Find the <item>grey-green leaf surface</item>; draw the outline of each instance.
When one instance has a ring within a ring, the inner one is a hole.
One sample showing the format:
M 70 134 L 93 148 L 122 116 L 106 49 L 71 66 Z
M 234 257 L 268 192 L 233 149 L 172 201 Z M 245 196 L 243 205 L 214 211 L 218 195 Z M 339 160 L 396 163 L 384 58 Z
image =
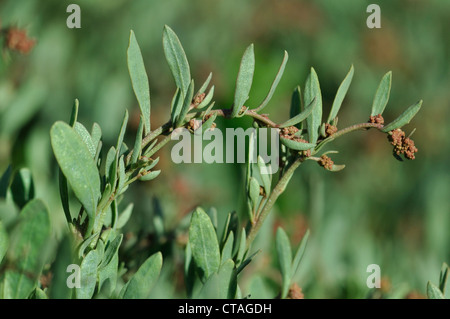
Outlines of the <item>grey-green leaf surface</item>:
M 161 172 L 161 170 L 155 170 L 157 171 L 152 171 L 148 173 L 147 173 L 139 178 L 140 181 L 149 181 L 155 179 Z
M 293 278 L 298 270 L 301 261 L 305 252 L 307 243 L 309 236 L 310 233 L 309 228 L 304 235 L 295 254 L 294 258 L 292 262 L 292 269 L 291 278 Z
M 180 113 L 177 118 L 176 121 L 176 125 L 177 127 L 182 125 L 188 112 L 190 108 L 194 92 L 194 81 L 192 80 L 189 85 L 183 103 Z
M 419 111 L 422 105 L 423 100 L 421 100 L 416 103 L 412 105 L 406 110 L 397 118 L 393 121 L 385 126 L 380 130 L 383 132 L 387 132 L 400 128 L 405 125 L 409 123 Z
M 292 252 L 290 243 L 289 239 L 284 230 L 280 227 L 277 231 L 276 236 L 276 247 L 280 270 L 282 277 L 282 285 L 281 298 L 285 298 L 288 292 L 291 278 L 292 270 Z
M 390 94 L 392 78 L 392 72 L 390 71 L 384 75 L 378 87 L 373 101 L 371 115 L 374 116 L 379 115 L 377 114 L 382 114 L 388 102 Z
M 153 287 L 157 281 L 161 270 L 163 261 L 161 252 L 157 252 L 151 256 L 144 262 L 126 285 L 122 290 L 120 295 L 121 295 L 123 299 L 147 299 Z
M 435 285 L 429 281 L 427 285 L 427 293 L 428 299 L 445 299 L 445 297 L 440 289 Z
M 292 118 L 299 114 L 303 109 L 303 107 L 302 103 L 303 103 L 301 94 L 301 90 L 300 86 L 297 86 L 294 90 L 291 98 L 290 113 L 290 118 Z M 300 128 L 300 124 L 298 127 Z
M 231 117 L 236 117 L 244 104 L 248 99 L 253 79 L 255 66 L 254 47 L 252 43 L 245 51 L 241 60 L 240 66 L 237 78 L 233 105 Z
M 286 64 L 288 60 L 288 55 L 287 51 L 284 51 L 284 56 L 282 62 L 274 80 L 268 93 L 266 97 L 263 101 L 254 111 L 257 112 L 261 111 L 270 101 L 283 75 Z
M 232 258 L 232 254 L 234 241 L 234 236 L 233 231 L 230 231 L 222 249 L 221 260 L 221 264 L 222 264 L 227 260 L 231 258 Z
M 253 210 L 255 210 L 257 206 L 260 194 L 260 186 L 258 182 L 255 177 L 250 177 L 249 187 L 249 191 L 248 195 L 250 199 L 252 204 Z
M 88 149 L 85 144 L 73 128 L 63 122 L 58 121 L 52 126 L 50 134 L 51 136 L 51 142 L 55 156 L 60 167 L 74 193 L 85 209 L 91 219 L 95 214 L 98 201 L 100 197 L 100 179 L 97 167 Z
M 130 203 L 119 216 L 116 226 L 117 229 L 119 229 L 123 227 L 128 221 L 130 217 L 133 210 L 134 204 L 132 203 Z
M 76 288 L 76 299 L 89 299 L 93 296 L 97 282 L 97 267 L 99 262 L 98 253 L 96 250 L 92 250 L 85 256 L 81 263 L 80 268 L 80 288 Z
M 189 230 L 189 241 L 194 261 L 200 272 L 201 277 L 204 282 L 207 278 L 218 270 L 220 265 L 220 251 L 215 229 L 209 217 L 203 209 L 197 208 L 193 213 Z
M 75 130 L 80 136 L 83 141 L 86 145 L 88 149 L 91 154 L 92 158 L 94 158 L 96 154 L 97 145 L 94 145 L 92 138 L 90 134 L 86 128 L 80 123 L 78 122 L 77 121 L 73 127 Z
M 5 227 L 4 227 L 2 222 L 0 220 L 0 265 L 2 261 L 2 260 L 6 253 L 8 248 L 9 242 L 7 233 Z
M 439 284 L 439 288 L 445 296 L 446 287 L 450 269 L 447 263 L 443 263 L 441 270 Z M 1 262 L 1 258 L 0 256 L 0 260 Z
M 315 98 L 313 98 L 313 99 L 309 105 L 301 112 L 285 122 L 279 125 L 280 128 L 284 128 L 286 127 L 293 126 L 303 121 L 308 118 L 313 111 L 318 105 Z
M 227 259 L 220 268 L 218 272 L 210 276 L 203 286 L 196 298 L 201 299 L 226 299 L 233 298 L 236 292 L 237 284 L 235 276 L 234 263 L 231 259 Z
M 284 145 L 293 150 L 304 151 L 309 150 L 315 147 L 315 144 L 296 141 L 280 137 L 280 142 Z
M 25 206 L 21 212 L 18 226 L 15 230 L 8 252 L 8 258 L 14 269 L 7 270 L 8 276 L 9 298 L 18 299 L 27 298 L 35 288 L 45 260 L 46 249 L 50 235 L 50 221 L 48 211 L 43 202 L 39 198 L 31 201 Z
M 70 235 L 66 235 L 61 242 L 58 247 L 56 255 L 55 260 L 52 264 L 51 269 L 53 274 L 49 294 L 51 299 L 68 299 L 72 296 L 72 291 L 67 285 L 67 279 L 69 274 L 67 271 L 67 267 L 71 264 L 73 264 L 73 254 L 72 256 L 73 249 Z
M 200 88 L 196 94 L 197 95 L 201 94 L 205 92 L 212 78 L 212 72 L 210 72 L 207 78 Z
M 166 25 L 163 32 L 163 46 L 165 55 L 170 69 L 174 78 L 177 88 L 180 88 L 182 97 L 183 98 L 185 97 L 191 80 L 190 67 L 184 50 L 179 39 L 175 33 L 170 27 Z
M 354 68 L 353 65 L 352 65 L 349 71 L 339 87 L 332 105 L 327 121 L 327 123 L 329 123 L 334 119 L 336 118 L 339 111 L 341 107 L 343 101 L 346 95 L 350 85 L 351 84 L 354 72 Z
M 143 126 L 144 120 L 141 114 L 140 119 L 140 120 L 138 128 L 136 135 L 135 142 L 132 155 L 131 158 L 131 164 L 135 164 L 138 160 L 141 154 L 142 150 L 141 148 L 142 142 Z
M 205 107 L 210 104 L 211 101 L 213 97 L 214 93 L 214 85 L 213 85 L 208 92 L 208 93 L 203 100 L 197 107 L 197 109 L 201 109 Z
M 135 35 L 133 31 L 131 31 L 130 34 L 129 44 L 127 52 L 127 56 L 128 68 L 130 76 L 133 89 L 139 104 L 140 110 L 144 120 L 145 134 L 148 134 L 150 131 L 150 111 L 151 107 L 150 102 L 150 93 L 148 77 L 145 68 L 140 48 L 137 42 Z
M 322 119 L 322 96 L 318 77 L 316 71 L 311 67 L 311 72 L 307 79 L 305 86 L 304 101 L 305 105 L 310 105 L 315 98 L 317 105 L 318 106 L 314 108 L 310 116 L 306 119 L 308 132 L 309 142 L 313 144 L 317 142 L 320 127 Z

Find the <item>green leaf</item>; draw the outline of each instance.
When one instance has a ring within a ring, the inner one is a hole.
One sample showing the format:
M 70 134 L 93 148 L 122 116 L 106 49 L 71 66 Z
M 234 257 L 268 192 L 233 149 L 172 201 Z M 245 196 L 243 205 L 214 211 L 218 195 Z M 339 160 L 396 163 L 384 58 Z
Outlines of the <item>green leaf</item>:
M 92 138 L 90 134 L 87 130 L 81 123 L 78 122 L 77 121 L 73 127 L 75 130 L 80 136 L 83 141 L 86 145 L 92 157 L 93 158 L 94 158 L 96 154 L 97 144 L 94 145 Z
M 125 171 L 124 156 L 122 155 L 119 160 L 119 177 L 117 189 L 119 196 L 121 193 L 126 181 L 127 181 L 127 177 Z
M 252 177 L 250 179 L 248 194 L 250 200 L 252 205 L 253 210 L 255 211 L 258 204 L 259 199 L 260 195 L 260 186 L 256 178 Z
M 249 97 L 249 93 L 251 88 L 254 74 L 255 65 L 254 48 L 252 43 L 245 51 L 242 58 L 237 78 L 233 105 L 231 117 L 236 117 L 239 113 L 242 107 Z
M 194 92 L 194 81 L 192 80 L 189 85 L 188 90 L 185 96 L 181 110 L 176 120 L 176 125 L 177 127 L 181 126 L 184 122 L 191 105 Z
M 205 81 L 200 88 L 196 94 L 196 96 L 201 94 L 205 92 L 212 78 L 212 72 L 210 72 L 210 73 Z
M 264 189 L 266 194 L 266 197 L 268 197 L 271 191 L 271 173 L 272 173 L 270 165 L 266 165 L 262 157 L 258 155 L 258 160 L 257 158 L 259 171 Z
M 51 136 L 51 142 L 55 156 L 60 167 L 74 193 L 85 209 L 91 220 L 95 215 L 97 204 L 100 197 L 100 179 L 97 167 L 86 146 L 77 133 L 67 124 L 58 121 L 52 126 L 50 134 Z
M 295 255 L 292 264 L 292 268 L 291 279 L 293 278 L 298 270 L 305 251 L 310 232 L 311 231 L 307 230 L 302 239 Z
M 445 298 L 442 292 L 439 288 L 429 281 L 428 280 L 427 287 L 427 293 L 428 299 L 445 299 Z
M 261 250 L 257 250 L 247 258 L 244 258 L 246 259 L 242 261 L 236 271 L 238 275 L 247 265 L 248 265 L 257 254 L 261 252 Z
M 117 250 L 115 254 L 109 263 L 105 267 L 99 268 L 98 273 L 99 283 L 98 287 L 101 292 L 106 294 L 106 296 L 110 296 L 116 287 L 118 272 L 119 260 L 118 253 Z
M 201 109 L 207 106 L 211 101 L 213 97 L 214 93 L 214 84 L 210 89 L 208 93 L 200 104 L 195 108 L 200 109 Z
M 8 249 L 9 242 L 8 237 L 6 230 L 3 225 L 3 224 L 0 220 L 0 263 L 1 265 L 2 260 L 6 253 Z
M 383 132 L 388 132 L 402 127 L 410 122 L 413 117 L 417 114 L 420 109 L 422 105 L 423 100 L 421 100 L 416 103 L 412 105 L 405 111 L 396 119 L 392 122 L 385 126 L 380 130 Z
M 290 118 L 292 118 L 301 113 L 303 109 L 303 103 L 301 94 L 301 90 L 300 86 L 297 86 L 294 90 L 291 98 L 290 113 Z M 301 124 L 296 126 L 300 129 L 302 129 L 303 123 L 299 123 Z
M 0 179 L 0 198 L 6 198 L 7 192 L 10 186 L 10 182 L 12 174 L 12 167 L 10 164 L 3 174 Z
M 257 112 L 261 111 L 270 101 L 281 79 L 283 75 L 286 64 L 288 60 L 288 55 L 287 51 L 284 51 L 284 55 L 281 66 L 280 67 L 274 80 L 268 93 L 268 94 L 264 100 L 254 111 Z
M 322 120 L 322 96 L 318 77 L 316 71 L 311 67 L 311 72 L 307 79 L 305 86 L 304 101 L 305 105 L 310 105 L 315 98 L 317 105 L 317 107 L 313 110 L 311 114 L 307 119 L 307 124 L 309 140 L 310 143 L 315 144 L 318 138 L 320 125 Z
M 217 116 L 217 114 L 213 114 L 212 116 L 207 119 L 209 120 L 207 120 L 203 123 L 201 127 L 202 127 L 202 132 L 204 132 L 209 129 L 210 129 L 215 120 Z
M 231 259 L 227 259 L 220 268 L 218 272 L 211 275 L 205 283 L 196 298 L 201 299 L 227 299 L 234 298 L 236 291 L 237 286 L 236 275 L 234 269 L 234 263 Z
M 352 65 L 348 73 L 344 79 L 339 87 L 332 105 L 327 121 L 327 123 L 329 123 L 336 118 L 339 111 L 341 107 L 343 101 L 346 95 L 353 78 L 354 70 L 353 65 Z
M 206 281 L 211 275 L 219 269 L 220 263 L 220 253 L 218 241 L 214 227 L 208 215 L 199 206 L 193 213 L 189 230 L 189 241 L 195 263 L 199 270 L 202 281 Z
M 236 257 L 236 266 L 239 266 L 244 260 L 245 256 L 247 252 L 246 245 L 246 233 L 245 228 L 242 228 L 242 230 L 239 245 L 237 248 L 238 249 Z
M 164 51 L 168 64 L 173 76 L 176 83 L 177 88 L 180 88 L 183 100 L 187 93 L 189 85 L 191 81 L 191 77 L 189 64 L 184 50 L 179 39 L 173 30 L 169 26 L 165 25 L 163 33 L 163 43 Z
M 133 210 L 134 204 L 132 203 L 130 203 L 120 215 L 117 222 L 116 227 L 118 229 L 122 228 L 128 221 L 130 217 Z
M 136 40 L 135 33 L 131 29 L 130 35 L 129 44 L 127 52 L 127 56 L 128 68 L 130 76 L 133 89 L 139 104 L 140 109 L 142 116 L 144 120 L 145 134 L 149 133 L 151 129 L 150 124 L 150 111 L 151 107 L 150 102 L 150 93 L 148 77 L 145 68 L 140 48 Z
M 41 289 L 40 288 L 36 288 L 32 295 L 32 299 L 48 299 L 48 297 L 46 293 Z
M 71 115 L 69 122 L 69 125 L 73 127 L 77 121 L 79 108 L 79 100 L 75 98 L 72 110 Z
M 51 299 L 68 299 L 72 296 L 72 291 L 67 285 L 67 280 L 69 273 L 67 272 L 67 268 L 69 265 L 74 263 L 73 253 L 72 238 L 70 235 L 66 235 L 63 239 L 59 245 L 55 256 L 55 260 L 52 264 L 51 269 L 53 275 L 51 285 L 48 290 L 50 290 L 49 295 Z
M 30 170 L 26 168 L 22 168 L 17 172 L 15 174 L 12 182 L 10 187 L 12 196 L 14 201 L 19 207 L 19 208 L 23 208 L 28 202 L 34 198 L 35 191 L 34 188 L 34 182 Z
M 159 276 L 162 266 L 162 256 L 161 252 L 158 252 L 149 257 L 141 266 L 126 285 L 122 289 L 121 293 L 122 299 L 146 299 L 149 295 Z
M 109 150 L 106 157 L 105 164 L 105 176 L 109 183 L 115 187 L 117 167 L 115 159 L 116 157 L 116 151 L 115 147 L 112 146 Z
M 292 252 L 290 242 L 288 237 L 284 230 L 280 226 L 277 231 L 276 238 L 276 247 L 280 270 L 282 277 L 282 288 L 281 297 L 282 299 L 286 298 L 289 288 L 291 279 L 292 271 Z
M 333 165 L 330 171 L 335 172 L 337 172 L 343 170 L 345 167 L 345 165 L 341 164 L 343 165 L 334 164 Z
M 184 99 L 183 98 L 181 90 L 178 87 L 172 99 L 171 104 L 171 120 L 174 125 L 175 125 L 180 113 L 183 106 Z
M 390 70 L 389 72 L 385 74 L 380 82 L 373 101 L 372 107 L 371 116 L 375 116 L 379 114 L 382 114 L 388 102 L 390 94 L 392 78 L 392 73 Z
M 301 122 L 308 118 L 318 104 L 316 103 L 316 99 L 314 98 L 311 102 L 303 111 L 287 121 L 279 125 L 280 128 L 283 128 L 296 125 Z
M 233 231 L 229 231 L 231 232 L 229 233 L 226 241 L 223 247 L 221 257 L 221 264 L 222 264 L 229 259 L 232 258 L 232 254 L 234 241 L 234 236 Z
M 93 144 L 97 147 L 101 140 L 102 135 L 102 131 L 100 126 L 99 125 L 99 124 L 94 122 L 94 123 L 91 130 L 91 135 L 90 133 L 92 140 Z
M 21 299 L 26 298 L 32 293 L 36 286 L 45 261 L 46 251 L 47 246 L 50 235 L 50 221 L 48 211 L 43 202 L 39 198 L 29 202 L 23 209 L 20 214 L 19 224 L 12 235 L 8 252 L 8 259 L 14 267 L 10 270 L 7 270 L 9 297 L 15 299 Z
M 106 267 L 111 261 L 118 251 L 120 246 L 122 242 L 123 236 L 122 234 L 118 234 L 113 240 L 109 242 L 106 248 L 103 259 L 100 265 L 100 269 L 102 267 Z
M 140 181 L 149 181 L 155 179 L 161 172 L 161 170 L 155 170 L 157 171 L 152 171 L 147 173 L 139 178 Z
M 290 149 L 294 150 L 303 151 L 309 150 L 315 147 L 315 144 L 302 142 L 292 140 L 280 137 L 280 142 L 284 145 Z
M 445 294 L 446 286 L 449 274 L 449 270 L 450 270 L 449 266 L 445 263 L 443 263 L 440 274 L 439 287 L 439 288 L 445 296 Z M 0 254 L 0 262 L 1 260 L 1 252 Z
M 119 134 L 116 147 L 116 165 L 118 165 L 118 163 L 119 159 L 122 154 L 122 150 L 124 146 L 123 140 L 125 135 L 129 117 L 128 110 L 125 110 L 125 114 L 123 120 Z
M 138 128 L 136 135 L 135 142 L 132 155 L 131 158 L 131 164 L 136 164 L 141 154 L 142 149 L 141 148 L 142 143 L 143 125 L 143 118 L 141 114 L 140 119 L 140 120 Z
M 97 267 L 99 262 L 99 258 L 97 250 L 91 250 L 85 257 L 82 261 L 80 267 L 80 288 L 76 288 L 76 299 L 91 299 L 94 293 L 97 282 Z

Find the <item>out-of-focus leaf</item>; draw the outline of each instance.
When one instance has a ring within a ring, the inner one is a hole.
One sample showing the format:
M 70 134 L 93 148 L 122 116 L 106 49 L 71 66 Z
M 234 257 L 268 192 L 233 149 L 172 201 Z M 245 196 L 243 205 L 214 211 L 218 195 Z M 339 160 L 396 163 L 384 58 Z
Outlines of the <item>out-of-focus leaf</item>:
M 242 262 L 243 262 L 247 252 L 246 245 L 246 233 L 245 228 L 242 228 L 241 236 L 240 239 L 239 246 L 237 246 L 236 260 L 236 266 L 239 267 Z
M 12 174 L 12 168 L 10 164 L 3 174 L 0 179 L 0 199 L 2 198 L 6 198 L 7 191 L 10 185 L 10 182 Z
M 316 103 L 316 99 L 314 98 L 310 104 L 303 111 L 287 121 L 279 125 L 280 128 L 283 128 L 296 125 L 301 122 L 305 120 L 312 113 L 314 109 L 318 104 Z
M 440 274 L 439 287 L 439 288 L 445 296 L 445 292 L 450 269 L 448 265 L 445 263 L 443 263 Z M 1 252 L 0 255 L 1 256 Z M 0 258 L 1 261 L 1 257 Z
M 272 173 L 270 165 L 266 165 L 262 157 L 258 155 L 258 165 L 259 171 L 265 192 L 266 193 L 266 197 L 268 197 L 271 191 L 271 173 Z
M 6 230 L 3 225 L 3 224 L 0 220 L 0 263 L 1 265 L 2 260 L 6 253 L 8 249 L 9 242 L 8 237 Z
M 61 242 L 58 247 L 55 260 L 52 264 L 51 269 L 53 274 L 52 279 L 51 285 L 49 288 L 50 292 L 49 293 L 51 299 L 68 299 L 72 296 L 72 291 L 67 285 L 67 278 L 68 276 L 67 267 L 72 264 L 74 259 L 72 253 L 73 253 L 73 249 L 70 235 L 66 235 Z
M 284 55 L 281 66 L 280 67 L 273 82 L 269 91 L 268 94 L 264 100 L 254 111 L 257 112 L 261 111 L 270 101 L 281 79 L 283 75 L 286 64 L 288 60 L 288 55 L 287 51 L 284 51 Z
M 95 214 L 98 200 L 100 197 L 100 179 L 97 167 L 86 146 L 79 136 L 70 126 L 65 123 L 57 121 L 51 128 L 51 142 L 55 156 L 62 171 L 75 194 L 78 199 L 82 204 L 91 220 Z
M 295 254 L 294 258 L 292 262 L 292 268 L 291 279 L 293 278 L 298 270 L 299 267 L 305 251 L 310 232 L 309 228 L 304 235 Z
M 383 132 L 387 132 L 400 128 L 405 125 L 408 124 L 411 120 L 417 113 L 420 109 L 422 105 L 423 100 L 421 100 L 416 103 L 412 105 L 405 111 L 396 119 L 392 122 L 385 126 L 380 130 Z
M 257 206 L 259 200 L 260 192 L 260 186 L 256 178 L 252 177 L 250 179 L 249 187 L 249 191 L 248 196 L 251 201 L 254 211 Z
M 341 107 L 343 101 L 346 95 L 353 78 L 354 70 L 353 65 L 352 65 L 348 73 L 344 79 L 339 87 L 332 105 L 327 121 L 327 123 L 329 123 L 336 118 L 339 111 Z
M 204 282 L 214 273 L 219 269 L 220 263 L 220 251 L 215 229 L 208 215 L 201 208 L 197 208 L 193 213 L 189 230 L 189 241 L 194 261 L 200 272 L 200 276 Z
M 27 298 L 35 288 L 44 263 L 46 254 L 45 250 L 50 236 L 50 221 L 47 209 L 41 200 L 36 199 L 29 202 L 21 211 L 19 224 L 12 235 L 7 255 L 9 260 L 14 268 L 5 272 L 9 278 L 8 285 L 9 298 L 18 299 Z
M 389 72 L 385 74 L 380 82 L 373 101 L 371 115 L 374 116 L 379 115 L 377 114 L 382 114 L 388 102 L 390 94 L 392 78 L 392 73 L 390 70 Z
M 276 238 L 276 247 L 280 270 L 282 277 L 282 285 L 281 298 L 285 298 L 288 292 L 290 284 L 292 271 L 292 252 L 290 242 L 288 237 L 283 229 L 280 226 L 277 231 Z
M 133 210 L 134 204 L 132 203 L 130 203 L 120 215 L 117 222 L 116 227 L 118 229 L 122 228 L 128 221 L 130 217 Z
M 233 231 L 230 231 L 229 235 L 228 233 L 228 237 L 222 249 L 221 260 L 221 264 L 222 264 L 227 260 L 231 258 L 232 258 L 232 254 L 234 241 L 234 236 Z
M 290 149 L 294 150 L 303 151 L 309 150 L 315 147 L 315 144 L 296 141 L 280 137 L 280 142 L 284 145 Z
M 30 170 L 26 168 L 22 168 L 15 174 L 13 180 L 11 184 L 11 192 L 14 202 L 22 209 L 28 202 L 34 198 L 34 192 L 35 194 L 34 186 L 34 182 Z
M 335 172 L 337 172 L 343 170 L 345 167 L 345 165 L 333 164 L 333 165 L 330 171 Z
M 254 48 L 252 43 L 245 51 L 242 58 L 237 78 L 233 105 L 231 117 L 236 117 L 239 113 L 242 107 L 249 97 L 249 93 L 251 88 L 254 74 L 255 65 Z
M 174 78 L 177 88 L 180 88 L 182 97 L 182 100 L 186 96 L 191 79 L 190 69 L 188 61 L 184 50 L 179 39 L 173 30 L 169 26 L 165 25 L 163 33 L 163 42 L 164 52 L 170 69 Z
M 162 254 L 158 252 L 149 257 L 140 267 L 138 270 L 129 281 L 122 289 L 120 296 L 124 299 L 146 299 L 149 295 L 159 276 L 161 269 L 163 260 L 162 259 Z
M 318 106 L 314 108 L 311 114 L 307 119 L 307 125 L 309 140 L 310 143 L 315 144 L 318 138 L 319 130 L 321 124 L 322 118 L 322 96 L 318 77 L 316 71 L 311 67 L 311 72 L 307 79 L 305 86 L 304 101 L 305 105 L 310 105 L 315 98 L 317 105 Z
M 234 263 L 231 259 L 227 259 L 220 268 L 218 272 L 211 275 L 205 283 L 202 288 L 199 294 L 196 298 L 201 299 L 226 299 L 233 298 L 236 292 L 237 283 L 234 268 Z
M 429 281 L 427 284 L 427 293 L 428 299 L 445 299 L 445 298 L 442 292 L 439 288 Z
M 150 125 L 150 114 L 151 110 L 150 99 L 150 92 L 148 78 L 145 68 L 140 48 L 137 42 L 134 32 L 131 29 L 129 43 L 127 54 L 128 68 L 130 76 L 133 89 L 139 104 L 140 109 L 144 122 L 145 134 L 149 133 L 151 128 Z

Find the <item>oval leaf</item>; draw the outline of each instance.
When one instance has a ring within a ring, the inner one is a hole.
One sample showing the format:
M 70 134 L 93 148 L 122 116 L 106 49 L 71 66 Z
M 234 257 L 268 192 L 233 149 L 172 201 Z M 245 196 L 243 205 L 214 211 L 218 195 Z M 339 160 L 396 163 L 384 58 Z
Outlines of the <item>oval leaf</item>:
M 57 122 L 52 126 L 50 134 L 52 146 L 55 156 L 60 167 L 67 180 L 76 196 L 85 209 L 91 219 L 95 214 L 98 200 L 100 196 L 100 177 L 95 163 L 90 153 L 85 144 L 76 132 L 70 126 L 63 122 Z
M 200 275 L 203 281 L 205 281 L 214 273 L 219 269 L 220 263 L 220 252 L 216 233 L 213 225 L 208 215 L 201 208 L 197 208 L 193 213 L 189 230 L 189 241 L 192 252 L 192 255 L 195 262 L 200 271 Z
M 150 293 L 158 278 L 161 270 L 163 261 L 161 252 L 158 252 L 149 257 L 140 267 L 123 289 L 122 288 L 121 294 L 123 299 L 144 299 L 148 298 Z

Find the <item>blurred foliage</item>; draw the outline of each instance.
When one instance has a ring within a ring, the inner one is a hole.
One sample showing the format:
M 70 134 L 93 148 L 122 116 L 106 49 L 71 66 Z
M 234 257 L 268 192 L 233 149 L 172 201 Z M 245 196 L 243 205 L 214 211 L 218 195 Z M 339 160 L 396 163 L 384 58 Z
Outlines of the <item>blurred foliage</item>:
M 50 148 L 49 129 L 54 121 L 68 119 L 74 98 L 78 98 L 81 104 L 79 119 L 89 128 L 95 120 L 101 125 L 106 143 L 113 144 L 126 107 L 130 112 L 129 133 L 137 132 L 140 112 L 130 84 L 126 62 L 126 52 L 129 30 L 133 29 L 139 41 L 148 73 L 152 97 L 152 127 L 160 126 L 166 120 L 175 85 L 165 62 L 161 42 L 162 26 L 169 24 L 180 37 L 190 62 L 192 74 L 199 84 L 212 70 L 217 104 L 224 108 L 232 104 L 235 77 L 243 49 L 251 43 L 255 44 L 256 66 L 254 85 L 248 105 L 255 106 L 263 100 L 286 49 L 290 57 L 284 77 L 266 110 L 277 123 L 288 118 L 291 92 L 297 84 L 303 85 L 310 67 L 314 66 L 321 82 L 326 115 L 341 80 L 352 63 L 355 67 L 355 78 L 342 107 L 340 127 L 366 120 L 379 79 L 389 70 L 393 70 L 393 84 L 390 102 L 383 116 L 389 122 L 419 97 L 425 101 L 422 110 L 406 129 L 418 128 L 414 136 L 419 151 L 416 160 L 401 163 L 390 157 L 391 149 L 379 133 L 369 132 L 363 139 L 358 132 L 336 145 L 341 150 L 336 159 L 348 168 L 333 175 L 308 162 L 303 166 L 278 202 L 275 212 L 255 244 L 264 250 L 250 266 L 246 280 L 242 296 L 269 297 L 281 279 L 275 271 L 275 230 L 282 224 L 296 246 L 308 227 L 311 231 L 308 247 L 296 280 L 307 298 L 322 297 L 359 298 L 368 296 L 366 267 L 373 262 L 380 265 L 388 296 L 425 295 L 427 280 L 438 282 L 437 272 L 442 262 L 450 260 L 450 201 L 450 172 L 447 161 L 450 157 L 449 129 L 446 121 L 450 116 L 450 41 L 447 33 L 450 27 L 450 2 L 437 0 L 381 1 L 382 29 L 370 29 L 366 27 L 368 1 L 298 0 L 146 1 L 142 0 L 78 1 L 82 11 L 82 29 L 67 29 L 66 24 L 68 1 L 3 0 L 0 4 L 1 30 L 14 26 L 25 29 L 28 35 L 38 41 L 32 51 L 25 55 L 2 48 L 0 63 L 0 173 L 12 162 L 15 169 L 28 166 L 34 179 L 36 196 L 47 202 L 55 236 L 61 237 L 65 222 L 57 187 L 57 166 Z M 182 218 L 197 205 L 217 207 L 220 224 L 231 210 L 244 211 L 244 166 L 222 165 L 174 165 L 170 159 L 170 147 L 161 153 L 161 174 L 157 181 L 133 186 L 126 200 L 135 204 L 133 217 L 126 227 L 122 254 L 130 267 L 139 265 L 158 248 L 170 258 L 152 295 L 162 298 L 179 295 L 180 278 L 176 276 L 180 264 L 175 236 Z M 0 218 L 7 224 L 9 217 L 19 210 L 0 198 Z

